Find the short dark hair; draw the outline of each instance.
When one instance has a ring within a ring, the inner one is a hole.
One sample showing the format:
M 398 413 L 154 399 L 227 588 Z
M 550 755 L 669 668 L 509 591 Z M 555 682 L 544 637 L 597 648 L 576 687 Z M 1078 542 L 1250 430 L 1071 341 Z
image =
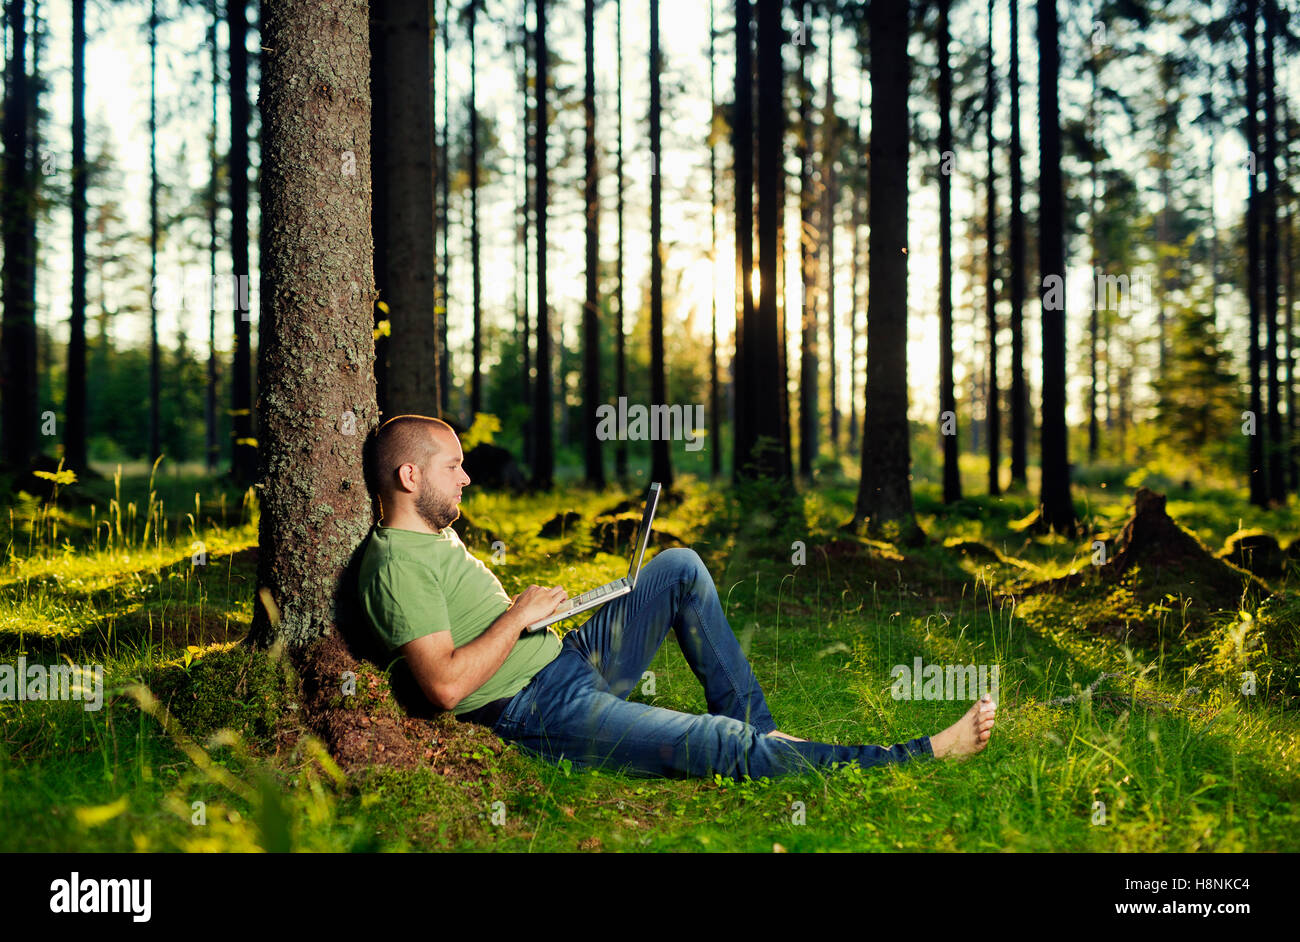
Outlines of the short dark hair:
M 365 447 L 365 469 L 367 485 L 373 496 L 380 498 L 395 491 L 397 469 L 409 462 L 423 468 L 438 451 L 437 438 L 431 433 L 440 428 L 456 434 L 452 426 L 440 419 L 421 415 L 408 414 L 393 417 L 384 422 L 370 435 Z

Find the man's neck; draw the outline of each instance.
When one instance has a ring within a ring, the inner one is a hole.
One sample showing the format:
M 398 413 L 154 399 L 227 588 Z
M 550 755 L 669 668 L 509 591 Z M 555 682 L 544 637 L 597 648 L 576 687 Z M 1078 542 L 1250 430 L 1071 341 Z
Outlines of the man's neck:
M 434 530 L 418 515 L 393 514 L 388 516 L 381 517 L 378 526 L 390 529 L 396 529 L 407 530 L 432 535 L 440 535 L 446 530 Z

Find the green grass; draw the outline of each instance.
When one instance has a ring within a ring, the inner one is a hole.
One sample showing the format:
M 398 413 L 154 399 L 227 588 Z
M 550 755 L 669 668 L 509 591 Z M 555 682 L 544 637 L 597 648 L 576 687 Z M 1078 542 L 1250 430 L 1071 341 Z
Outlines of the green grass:
M 0 703 L 0 850 L 681 850 L 1252 851 L 1300 849 L 1300 759 L 1296 677 L 1283 656 L 1300 615 L 1292 595 L 1250 610 L 1217 611 L 1211 631 L 1193 640 L 1181 634 L 1181 600 L 1142 605 L 1122 592 L 1018 596 L 1014 588 L 1087 563 L 1089 542 L 1025 537 L 1012 526 L 1034 508 L 1029 495 L 972 498 L 948 509 L 923 485 L 915 499 L 930 545 L 915 551 L 872 543 L 856 558 L 826 551 L 851 515 L 855 487 L 844 478 L 802 495 L 795 515 L 776 517 L 773 492 L 720 490 L 686 478 L 684 504 L 665 508 L 656 524 L 698 550 L 711 568 L 729 620 L 746 649 L 782 730 L 828 742 L 899 742 L 950 725 L 968 703 L 893 699 L 891 667 L 920 655 L 926 663 L 997 664 L 1000 670 L 998 725 L 988 749 L 970 760 L 814 771 L 773 781 L 657 780 L 555 766 L 447 727 L 460 775 L 378 768 L 345 776 L 297 721 L 297 682 L 284 661 L 234 646 L 251 621 L 257 513 L 255 500 L 194 477 L 151 483 L 140 476 L 61 488 L 55 503 L 17 502 L 11 509 L 0 568 L 0 659 L 104 664 L 105 708 L 88 712 L 78 703 Z M 595 552 L 585 532 L 547 540 L 537 533 L 558 511 L 578 510 L 586 521 L 642 489 L 595 493 L 576 488 L 529 500 L 470 492 L 465 515 L 504 541 L 509 553 L 491 564 L 511 593 L 533 582 L 579 587 L 605 580 L 620 569 L 621 558 Z M 1284 539 L 1300 530 L 1294 511 L 1259 515 L 1234 493 L 1170 494 L 1170 513 L 1216 550 L 1238 526 L 1263 526 Z M 706 709 L 702 691 L 672 639 L 653 662 L 654 690 L 633 692 L 639 701 L 697 713 Z M 1095 530 L 1118 534 L 1130 495 L 1100 486 L 1076 493 Z M 1159 625 L 1160 647 L 1138 648 L 1083 627 L 1104 619 Z M 1258 694 L 1241 695 L 1241 671 L 1256 671 Z M 947 548 L 958 541 L 980 542 L 997 556 Z M 191 564 L 195 541 L 205 544 L 206 565 Z M 790 562 L 799 541 L 807 565 Z M 493 547 L 470 545 L 486 563 Z

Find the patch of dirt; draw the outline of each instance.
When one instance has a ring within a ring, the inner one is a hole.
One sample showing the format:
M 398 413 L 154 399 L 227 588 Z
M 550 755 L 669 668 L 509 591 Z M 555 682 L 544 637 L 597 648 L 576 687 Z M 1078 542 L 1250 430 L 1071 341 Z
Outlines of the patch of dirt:
M 427 766 L 456 781 L 481 781 L 483 761 L 472 757 L 476 753 L 499 756 L 506 744 L 485 727 L 455 719 L 450 712 L 436 711 L 425 699 L 407 670 L 395 666 L 392 683 L 374 664 L 357 658 L 337 633 L 293 654 L 294 664 L 302 681 L 304 723 L 321 737 L 342 769 L 349 773 L 380 766 L 404 769 Z M 346 671 L 355 675 L 355 693 L 344 694 Z

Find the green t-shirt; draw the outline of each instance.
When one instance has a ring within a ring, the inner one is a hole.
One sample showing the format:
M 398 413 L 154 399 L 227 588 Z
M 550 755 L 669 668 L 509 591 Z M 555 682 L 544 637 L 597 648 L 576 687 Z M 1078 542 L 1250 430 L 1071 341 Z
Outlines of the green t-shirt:
M 361 605 L 375 632 L 391 652 L 408 642 L 433 632 L 449 630 L 454 647 L 459 648 L 478 637 L 510 606 L 510 599 L 495 575 L 469 551 L 450 525 L 435 535 L 378 525 L 372 528 L 360 568 L 359 585 Z M 481 686 L 458 702 L 454 710 L 456 716 L 498 699 L 514 695 L 559 654 L 561 643 L 553 628 L 520 637 L 500 668 Z

